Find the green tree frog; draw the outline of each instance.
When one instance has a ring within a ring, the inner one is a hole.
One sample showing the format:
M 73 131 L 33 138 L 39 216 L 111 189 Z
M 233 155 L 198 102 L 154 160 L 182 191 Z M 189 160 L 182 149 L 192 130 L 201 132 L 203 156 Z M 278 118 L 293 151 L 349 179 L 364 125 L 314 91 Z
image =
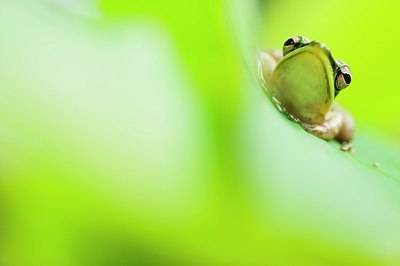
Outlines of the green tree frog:
M 351 83 L 352 78 L 351 71 L 348 65 L 342 61 L 334 59 L 329 49 L 322 43 L 315 41 L 310 41 L 304 36 L 294 36 L 285 41 L 282 51 L 277 50 L 261 51 L 258 55 L 258 70 L 264 88 L 278 109 L 300 125 L 307 131 L 323 139 L 335 139 L 342 142 L 349 142 L 353 136 L 354 123 L 352 117 L 334 102 L 336 96 Z

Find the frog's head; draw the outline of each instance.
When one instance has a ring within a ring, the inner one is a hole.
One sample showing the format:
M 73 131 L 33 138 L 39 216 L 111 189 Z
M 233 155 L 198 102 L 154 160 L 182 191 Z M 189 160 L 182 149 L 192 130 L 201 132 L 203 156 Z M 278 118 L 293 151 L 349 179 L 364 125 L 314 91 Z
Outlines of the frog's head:
M 322 43 L 315 41 L 311 41 L 307 38 L 303 36 L 293 36 L 286 40 L 283 46 L 283 57 L 294 51 L 302 47 L 311 46 L 322 49 L 322 51 L 329 59 L 333 72 L 334 77 L 335 93 L 335 97 L 343 89 L 349 86 L 351 82 L 352 77 L 351 75 L 351 71 L 348 65 L 344 62 L 340 60 L 335 60 L 332 55 L 330 50 Z
M 316 123 L 323 121 L 326 114 L 328 113 L 335 98 L 341 90 L 347 87 L 351 81 L 351 72 L 349 66 L 342 61 L 334 59 L 329 49 L 322 43 L 315 41 L 309 41 L 306 37 L 300 36 L 296 36 L 290 38 L 284 42 L 283 49 L 283 57 L 274 69 L 271 79 L 276 95 L 289 112 L 296 116 L 305 122 Z

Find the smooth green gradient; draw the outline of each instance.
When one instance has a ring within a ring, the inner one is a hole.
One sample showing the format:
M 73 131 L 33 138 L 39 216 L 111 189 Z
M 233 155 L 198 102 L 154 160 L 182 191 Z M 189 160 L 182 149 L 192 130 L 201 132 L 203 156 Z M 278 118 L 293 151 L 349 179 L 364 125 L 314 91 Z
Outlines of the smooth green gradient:
M 396 76 L 384 74 L 396 70 L 395 54 L 384 56 L 390 49 L 371 54 L 375 46 L 392 47 L 395 27 L 387 17 L 382 17 L 373 6 L 360 1 L 331 3 L 314 1 L 270 1 L 264 6 L 261 1 L 126 1 L 120 0 L 76 1 L 3 0 L 0 10 L 0 146 L 0 266 L 56 266 L 186 265 L 398 265 L 400 261 L 400 163 L 395 112 Z M 355 114 L 358 124 L 355 142 L 356 156 L 341 152 L 337 143 L 317 139 L 278 113 L 261 90 L 254 70 L 256 49 L 279 46 L 288 36 L 300 33 L 327 43 L 337 56 L 347 61 L 353 68 L 354 84 L 340 96 L 340 101 Z M 392 10 L 395 1 L 382 4 L 379 10 Z M 378 43 L 374 34 L 360 35 L 370 30 L 381 34 Z M 379 168 L 372 167 L 375 162 L 382 164 Z M 382 120 L 378 115 L 387 114 Z

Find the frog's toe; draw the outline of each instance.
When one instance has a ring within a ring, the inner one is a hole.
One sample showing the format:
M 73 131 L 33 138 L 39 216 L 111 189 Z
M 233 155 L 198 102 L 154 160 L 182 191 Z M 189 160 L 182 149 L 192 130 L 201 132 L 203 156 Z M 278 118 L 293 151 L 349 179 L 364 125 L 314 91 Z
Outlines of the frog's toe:
M 352 140 L 354 133 L 354 119 L 347 113 L 343 115 L 343 123 L 341 128 L 337 136 L 336 137 L 337 140 L 340 141 L 350 142 Z

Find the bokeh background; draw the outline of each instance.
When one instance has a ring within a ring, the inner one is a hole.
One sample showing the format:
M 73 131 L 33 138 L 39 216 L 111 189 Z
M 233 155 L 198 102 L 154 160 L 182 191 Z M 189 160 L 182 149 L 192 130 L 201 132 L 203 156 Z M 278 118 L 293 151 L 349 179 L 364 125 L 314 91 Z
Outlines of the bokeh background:
M 399 118 L 396 111 L 398 96 L 396 47 L 399 37 L 396 21 L 399 4 L 395 1 L 296 1 L 292 0 L 266 1 L 233 0 L 228 1 L 20 0 L 1 0 L 0 12 L 0 266 L 61 265 L 394 265 L 400 264 L 400 177 Z M 353 70 L 353 84 L 337 98 L 355 117 L 357 125 L 354 155 L 340 151 L 337 143 L 323 141 L 310 135 L 278 113 L 263 93 L 255 74 L 255 50 L 281 46 L 289 36 L 300 34 L 324 42 L 331 48 L 335 56 L 347 62 Z

